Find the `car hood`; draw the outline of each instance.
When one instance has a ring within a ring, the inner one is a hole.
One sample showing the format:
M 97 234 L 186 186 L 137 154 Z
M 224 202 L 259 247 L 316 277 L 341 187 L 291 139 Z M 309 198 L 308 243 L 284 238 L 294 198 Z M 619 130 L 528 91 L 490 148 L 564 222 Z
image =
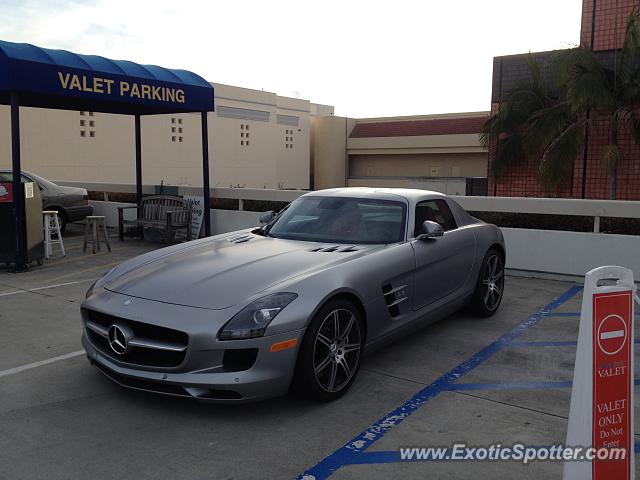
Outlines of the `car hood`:
M 281 282 L 339 264 L 381 248 L 381 245 L 329 245 L 264 237 L 248 233 L 243 233 L 219 239 L 193 242 L 193 245 L 167 253 L 160 250 L 138 265 L 122 268 L 125 272 L 104 284 L 107 290 L 136 297 L 176 304 L 211 309 L 221 309 L 230 307 Z

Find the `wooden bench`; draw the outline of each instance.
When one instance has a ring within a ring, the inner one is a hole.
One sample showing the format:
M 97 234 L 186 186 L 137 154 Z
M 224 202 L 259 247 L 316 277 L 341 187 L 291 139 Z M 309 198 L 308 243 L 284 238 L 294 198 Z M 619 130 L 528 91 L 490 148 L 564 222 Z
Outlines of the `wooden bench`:
M 143 198 L 140 205 L 134 206 L 130 206 L 118 207 L 119 236 L 120 241 L 124 241 L 125 227 L 136 227 L 141 233 L 146 228 L 151 228 L 162 231 L 164 242 L 168 244 L 174 242 L 176 231 L 184 229 L 186 232 L 186 239 L 188 242 L 191 238 L 191 225 L 192 211 L 191 204 L 185 200 L 179 197 L 164 195 L 157 195 L 155 196 L 148 196 Z M 124 219 L 124 209 L 137 208 L 137 218 L 134 220 L 128 220 Z

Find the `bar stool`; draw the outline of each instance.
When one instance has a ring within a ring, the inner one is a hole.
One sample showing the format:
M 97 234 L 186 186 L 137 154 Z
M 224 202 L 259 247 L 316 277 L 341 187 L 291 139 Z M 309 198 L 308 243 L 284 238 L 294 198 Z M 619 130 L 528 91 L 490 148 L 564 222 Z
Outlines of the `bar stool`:
M 54 210 L 45 210 L 43 213 L 43 223 L 45 239 L 45 258 L 48 259 L 52 256 L 52 246 L 55 244 L 59 245 L 60 251 L 63 257 L 66 256 L 62 235 L 61 233 L 58 212 Z M 52 234 L 57 234 L 57 240 L 52 240 Z
M 87 216 L 85 226 L 84 237 L 83 252 L 86 252 L 90 229 L 92 232 L 92 239 L 91 239 L 93 254 L 101 250 L 99 234 L 102 233 L 109 252 L 111 252 L 111 247 L 108 238 L 106 227 L 106 216 Z

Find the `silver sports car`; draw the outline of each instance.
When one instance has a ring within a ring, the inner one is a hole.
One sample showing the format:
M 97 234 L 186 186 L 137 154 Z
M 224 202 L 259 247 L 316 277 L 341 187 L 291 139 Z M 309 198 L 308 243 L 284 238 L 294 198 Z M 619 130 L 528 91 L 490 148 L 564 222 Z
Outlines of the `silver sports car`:
M 346 392 L 357 376 L 364 352 L 468 306 L 477 316 L 491 316 L 500 306 L 504 284 L 505 245 L 499 228 L 473 218 L 448 196 L 424 190 L 356 188 L 340 188 L 304 194 L 277 215 L 263 215 L 264 226 L 175 245 L 133 258 L 110 270 L 91 287 L 81 307 L 83 330 L 82 342 L 91 363 L 109 378 L 126 387 L 167 394 L 221 402 L 245 402 L 281 395 L 291 389 L 319 400 L 334 400 Z

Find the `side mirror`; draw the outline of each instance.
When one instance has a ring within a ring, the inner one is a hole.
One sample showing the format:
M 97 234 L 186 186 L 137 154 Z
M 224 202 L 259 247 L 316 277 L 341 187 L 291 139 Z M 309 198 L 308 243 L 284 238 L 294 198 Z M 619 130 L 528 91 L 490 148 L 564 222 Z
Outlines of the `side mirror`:
M 269 211 L 262 213 L 259 218 L 260 223 L 262 224 L 266 224 L 270 222 L 275 216 L 275 212 L 273 211 Z
M 445 234 L 441 225 L 435 222 L 427 220 L 423 222 L 422 226 L 421 233 L 418 237 L 419 240 L 425 240 L 425 239 L 441 237 Z

